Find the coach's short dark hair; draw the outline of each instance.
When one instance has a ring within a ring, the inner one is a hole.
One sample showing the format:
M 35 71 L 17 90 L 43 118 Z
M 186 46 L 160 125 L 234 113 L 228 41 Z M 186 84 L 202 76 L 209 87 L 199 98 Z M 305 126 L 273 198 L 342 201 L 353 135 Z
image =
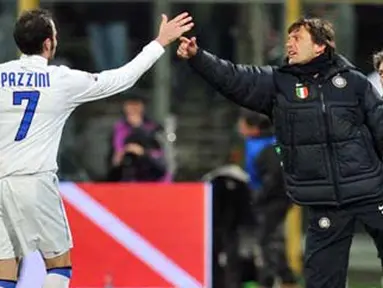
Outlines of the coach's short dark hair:
M 310 34 L 312 39 L 315 44 L 321 45 L 325 45 L 334 49 L 335 49 L 335 32 L 332 24 L 328 21 L 323 19 L 317 18 L 300 18 L 300 19 L 291 24 L 288 30 L 288 34 L 304 26 Z
M 15 42 L 22 53 L 29 55 L 41 54 L 43 50 L 43 42 L 48 38 L 53 40 L 52 15 L 48 11 L 41 9 L 33 9 L 35 10 L 24 11 L 18 19 L 15 25 L 13 34 Z
M 375 70 L 378 71 L 379 69 L 379 67 L 383 61 L 383 50 L 378 52 L 373 55 L 373 65 Z

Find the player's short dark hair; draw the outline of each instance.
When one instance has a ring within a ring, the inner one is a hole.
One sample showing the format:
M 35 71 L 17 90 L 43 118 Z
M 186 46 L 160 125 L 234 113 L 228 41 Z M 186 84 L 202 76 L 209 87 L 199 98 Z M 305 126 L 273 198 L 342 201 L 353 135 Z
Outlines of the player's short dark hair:
M 36 9 L 23 12 L 16 22 L 13 33 L 14 39 L 18 47 L 22 53 L 28 55 L 32 55 L 41 54 L 43 50 L 43 44 L 45 40 L 49 38 L 53 40 L 53 35 L 52 16 L 47 10 L 41 9 Z
M 379 67 L 383 61 L 383 50 L 378 52 L 373 55 L 373 65 L 375 70 L 378 71 L 379 69 Z
M 321 45 L 325 45 L 334 49 L 335 49 L 335 32 L 332 23 L 326 20 L 318 18 L 300 18 L 289 26 L 288 33 L 290 33 L 303 27 L 310 33 L 312 40 L 315 44 Z

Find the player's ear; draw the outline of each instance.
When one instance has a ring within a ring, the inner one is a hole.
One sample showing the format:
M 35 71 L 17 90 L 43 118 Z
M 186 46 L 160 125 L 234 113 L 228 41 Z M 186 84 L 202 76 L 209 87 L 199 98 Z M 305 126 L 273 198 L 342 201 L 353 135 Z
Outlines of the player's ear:
M 51 51 L 52 47 L 53 44 L 51 39 L 49 38 L 48 38 L 44 40 L 43 45 L 43 51 Z

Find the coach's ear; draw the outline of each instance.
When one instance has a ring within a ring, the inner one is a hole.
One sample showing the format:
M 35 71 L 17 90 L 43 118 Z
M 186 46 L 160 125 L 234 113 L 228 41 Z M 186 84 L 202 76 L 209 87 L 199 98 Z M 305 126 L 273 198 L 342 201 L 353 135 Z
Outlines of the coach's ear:
M 314 50 L 316 54 L 316 55 L 320 55 L 324 53 L 327 46 L 323 44 L 319 45 L 320 44 L 314 44 Z

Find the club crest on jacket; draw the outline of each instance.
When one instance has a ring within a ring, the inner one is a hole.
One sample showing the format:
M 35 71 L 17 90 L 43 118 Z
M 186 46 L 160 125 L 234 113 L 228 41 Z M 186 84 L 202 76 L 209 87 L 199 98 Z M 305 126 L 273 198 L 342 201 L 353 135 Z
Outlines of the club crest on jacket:
M 347 84 L 347 83 L 346 79 L 339 75 L 337 75 L 333 77 L 332 80 L 333 85 L 338 88 L 344 88 Z

